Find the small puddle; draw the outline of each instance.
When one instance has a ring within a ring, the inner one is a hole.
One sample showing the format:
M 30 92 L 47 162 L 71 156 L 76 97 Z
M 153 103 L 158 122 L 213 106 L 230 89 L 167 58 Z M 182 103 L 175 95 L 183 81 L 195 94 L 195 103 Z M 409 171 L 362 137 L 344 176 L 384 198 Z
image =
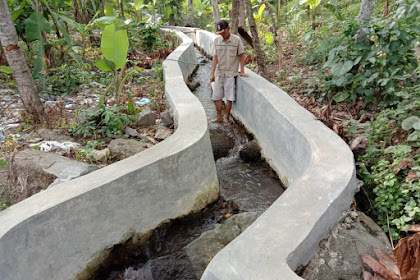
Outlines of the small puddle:
M 210 123 L 209 127 L 220 186 L 220 199 L 200 212 L 167 223 L 154 230 L 148 239 L 139 246 L 139 242 L 128 241 L 124 244 L 115 245 L 106 261 L 101 266 L 89 279 L 96 280 L 191 280 L 199 279 L 195 263 L 186 254 L 185 246 L 197 238 L 203 233 L 213 229 L 232 215 L 243 212 L 251 212 L 262 213 L 283 193 L 284 189 L 274 171 L 260 158 L 244 161 L 240 155 L 240 151 L 253 139 L 252 135 L 247 134 L 242 125 L 236 122 L 229 126 L 218 124 Z M 216 118 L 215 104 L 211 99 L 211 91 L 209 80 L 211 65 L 209 60 L 196 50 L 198 61 L 205 64 L 199 67 L 192 77 L 191 83 L 200 83 L 192 92 L 200 99 L 209 121 Z

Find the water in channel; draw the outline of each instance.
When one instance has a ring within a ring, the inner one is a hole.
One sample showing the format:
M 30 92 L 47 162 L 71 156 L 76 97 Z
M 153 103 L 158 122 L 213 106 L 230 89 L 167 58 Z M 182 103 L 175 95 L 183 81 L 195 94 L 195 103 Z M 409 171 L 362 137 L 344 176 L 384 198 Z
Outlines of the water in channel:
M 143 242 L 141 246 L 131 240 L 123 244 L 115 245 L 110 255 L 97 271 L 93 273 L 90 279 L 95 280 L 192 280 L 199 279 L 197 272 L 197 267 L 185 252 L 186 245 L 199 237 L 202 233 L 213 229 L 232 215 L 243 212 L 251 212 L 262 213 L 283 193 L 284 189 L 274 171 L 261 159 L 243 161 L 239 152 L 254 138 L 246 132 L 242 125 L 236 122 L 228 126 L 211 122 L 216 116 L 215 105 L 211 98 L 211 88 L 209 82 L 211 62 L 197 50 L 197 57 L 200 65 L 191 78 L 191 84 L 196 84 L 193 92 L 202 103 L 209 121 L 209 127 L 220 186 L 220 199 L 199 213 L 195 213 L 163 225 L 153 231 L 147 241 Z

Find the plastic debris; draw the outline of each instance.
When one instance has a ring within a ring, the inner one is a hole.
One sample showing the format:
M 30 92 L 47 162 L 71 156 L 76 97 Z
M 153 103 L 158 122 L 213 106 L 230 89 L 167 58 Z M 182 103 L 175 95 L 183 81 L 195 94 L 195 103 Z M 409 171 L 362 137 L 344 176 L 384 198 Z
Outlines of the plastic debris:
M 3 142 L 5 139 L 5 135 L 0 135 L 0 142 Z
M 39 150 L 46 152 L 56 152 L 60 154 L 68 153 L 75 150 L 80 147 L 80 144 L 72 142 L 62 142 L 62 143 L 55 141 L 42 141 L 42 142 L 28 145 L 31 147 L 39 147 Z
M 135 101 L 134 103 L 137 105 L 142 106 L 150 103 L 151 102 L 150 99 L 144 97 L 139 100 L 141 101 Z

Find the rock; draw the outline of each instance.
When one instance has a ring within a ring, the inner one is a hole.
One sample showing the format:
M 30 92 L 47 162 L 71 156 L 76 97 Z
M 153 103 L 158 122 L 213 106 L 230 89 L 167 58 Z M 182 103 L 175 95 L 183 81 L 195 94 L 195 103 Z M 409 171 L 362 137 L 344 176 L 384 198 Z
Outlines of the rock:
M 146 149 L 147 147 L 145 143 L 132 139 L 114 139 L 116 140 L 112 140 L 108 146 L 108 148 L 112 157 L 117 159 L 118 161 L 136 154 Z
M 362 212 L 356 212 L 356 214 L 351 214 L 345 219 L 344 223 L 340 223 L 335 226 L 327 238 L 321 241 L 318 251 L 306 267 L 302 273 L 302 277 L 307 280 L 313 280 L 317 279 L 328 280 L 358 280 L 363 279 L 362 274 L 364 267 L 360 255 L 366 253 L 371 255 L 376 258 L 373 249 L 378 248 L 390 254 L 392 252 L 390 243 L 386 235 L 378 225 L 370 218 Z
M 242 149 L 240 151 L 240 157 L 246 162 L 253 162 L 261 160 L 261 153 L 260 151 L 261 149 L 258 144 L 256 140 L 255 139 L 251 141 L 244 144 Z
M 187 81 L 186 83 L 190 90 L 193 91 L 200 86 L 200 83 L 199 82 Z
M 235 143 L 234 139 L 231 137 L 227 135 L 226 131 L 218 127 L 217 128 L 209 130 L 211 141 L 214 157 L 215 160 L 219 159 L 219 158 L 227 156 L 230 150 L 234 147 Z
M 13 163 L 13 172 L 12 176 L 19 185 L 21 191 L 17 197 L 15 202 L 22 200 L 44 189 L 89 173 L 98 169 L 98 167 L 81 162 L 76 161 L 59 155 L 44 152 L 36 150 L 25 150 L 18 153 L 15 157 Z
M 368 144 L 368 138 L 365 136 L 358 136 L 351 142 L 350 147 L 356 157 L 360 154 L 367 148 Z
M 35 133 L 35 137 L 42 138 L 47 141 L 48 139 L 48 141 L 67 142 L 65 141 L 70 142 L 74 141 L 71 137 L 64 134 L 58 133 L 52 130 L 48 129 L 40 129 Z
M 161 123 L 166 126 L 169 126 L 173 124 L 173 119 L 169 110 L 165 110 L 165 111 L 161 113 Z
M 148 126 L 155 125 L 158 117 L 157 114 L 151 111 L 150 108 L 145 108 L 143 111 L 138 114 L 138 125 L 141 126 Z
M 241 233 L 256 220 L 259 214 L 251 212 L 247 212 L 234 215 L 228 219 L 222 224 L 218 225 L 215 229 L 203 233 L 200 237 L 193 241 L 183 248 L 183 250 L 190 260 L 194 269 L 197 279 L 200 279 L 202 274 L 212 258 L 222 249 Z
M 133 137 L 140 137 L 140 134 L 137 132 L 138 131 L 129 127 L 126 127 L 125 130 L 125 134 Z
M 135 269 L 131 267 L 126 269 L 123 275 L 117 279 L 124 279 L 131 280 L 129 279 L 153 280 L 157 279 L 162 280 L 183 279 L 181 280 L 195 280 L 197 279 L 191 267 L 191 264 L 188 258 L 185 254 L 177 252 L 177 253 L 164 256 L 154 259 L 150 260 L 145 264 L 141 267 Z
M 108 148 L 101 150 L 94 150 L 89 153 L 86 157 L 89 159 L 94 159 L 94 161 L 99 162 L 105 162 L 108 158 L 109 155 L 110 157 L 110 152 Z
M 155 135 L 155 139 L 161 140 L 165 140 L 167 138 L 172 135 L 172 130 L 168 128 L 164 127 L 159 127 Z

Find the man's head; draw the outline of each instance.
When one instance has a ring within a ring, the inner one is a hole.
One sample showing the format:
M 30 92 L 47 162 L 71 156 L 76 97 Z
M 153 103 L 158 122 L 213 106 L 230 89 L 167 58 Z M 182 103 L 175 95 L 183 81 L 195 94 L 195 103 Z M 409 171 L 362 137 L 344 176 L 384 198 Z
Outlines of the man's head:
M 223 20 L 220 20 L 216 25 L 216 32 L 224 37 L 229 34 L 229 26 L 227 21 Z

